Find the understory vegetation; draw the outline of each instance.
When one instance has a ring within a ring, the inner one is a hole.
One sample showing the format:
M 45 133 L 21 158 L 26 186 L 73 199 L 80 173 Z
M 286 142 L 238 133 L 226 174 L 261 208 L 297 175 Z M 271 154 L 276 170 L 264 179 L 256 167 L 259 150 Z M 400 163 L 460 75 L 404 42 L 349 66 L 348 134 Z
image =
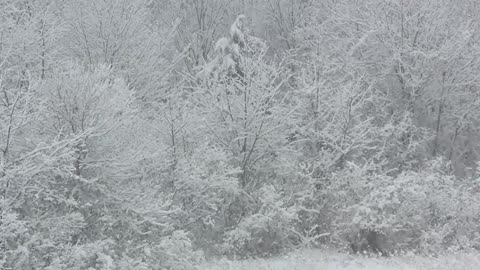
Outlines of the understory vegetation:
M 231 258 L 271 257 L 293 249 L 327 247 L 344 252 L 390 256 L 407 253 L 432 256 L 480 251 L 480 5 L 474 0 L 407 0 L 321 1 L 293 0 L 231 1 L 217 0 L 0 0 L 0 269 L 101 269 L 193 269 L 207 258 L 220 256 Z

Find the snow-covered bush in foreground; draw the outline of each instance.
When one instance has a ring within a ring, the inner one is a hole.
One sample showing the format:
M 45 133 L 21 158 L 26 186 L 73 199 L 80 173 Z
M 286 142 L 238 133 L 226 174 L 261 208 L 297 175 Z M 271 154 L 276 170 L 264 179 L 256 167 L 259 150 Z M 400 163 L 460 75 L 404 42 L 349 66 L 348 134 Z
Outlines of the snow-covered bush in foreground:
M 440 257 L 426 257 L 410 254 L 390 258 L 378 257 L 361 257 L 328 251 L 312 250 L 302 250 L 278 258 L 235 261 L 224 260 L 212 261 L 201 266 L 200 269 L 211 270 L 248 270 L 252 269 L 261 270 L 290 270 L 294 269 L 299 270 L 382 270 L 471 270 L 480 268 L 480 254 L 476 253 L 456 253 Z
M 408 171 L 394 177 L 379 175 L 358 174 L 362 169 L 353 168 L 350 175 L 344 174 L 341 179 L 349 183 L 345 199 L 346 203 L 339 214 L 337 221 L 339 232 L 345 231 L 344 237 L 352 244 L 367 241 L 369 246 L 374 249 L 373 245 L 377 245 L 385 252 L 391 252 L 397 250 L 412 250 L 432 252 L 437 252 L 448 249 L 461 250 L 467 250 L 478 246 L 473 239 L 478 239 L 480 204 L 472 190 L 473 182 L 469 180 L 459 181 L 445 171 L 446 165 L 442 160 L 434 160 L 426 168 L 419 172 Z M 358 234 L 366 230 L 377 233 L 375 240 L 368 239 L 371 234 L 355 239 Z
M 243 219 L 235 229 L 226 233 L 225 248 L 227 254 L 231 254 L 238 255 L 242 257 L 249 256 L 262 256 L 275 254 L 286 248 L 291 247 L 294 241 L 298 241 L 297 237 L 293 229 L 294 223 L 297 219 L 296 209 L 293 207 L 288 207 L 276 189 L 272 186 L 265 186 L 260 191 L 261 206 L 258 212 Z
M 134 255 L 127 255 L 116 252 L 117 248 L 115 242 L 111 240 L 98 241 L 83 245 L 66 247 L 66 245 L 62 251 L 58 252 L 57 257 L 53 258 L 49 266 L 44 269 L 49 270 L 85 270 L 114 270 L 118 269 L 127 270 L 134 269 L 138 270 L 157 269 L 184 270 L 195 269 L 195 265 L 203 260 L 202 252 L 194 251 L 191 242 L 185 231 L 175 231 L 169 236 L 164 238 L 156 245 L 150 245 L 138 246 L 141 250 Z M 18 269 L 25 269 L 23 265 Z
M 163 269 L 180 270 L 186 270 L 195 269 L 194 265 L 195 265 L 202 261 L 203 257 L 203 252 L 195 251 L 193 247 L 190 239 L 185 231 L 174 231 L 171 236 L 162 239 L 159 244 L 152 246 L 145 246 L 144 249 L 146 262 L 150 267 Z

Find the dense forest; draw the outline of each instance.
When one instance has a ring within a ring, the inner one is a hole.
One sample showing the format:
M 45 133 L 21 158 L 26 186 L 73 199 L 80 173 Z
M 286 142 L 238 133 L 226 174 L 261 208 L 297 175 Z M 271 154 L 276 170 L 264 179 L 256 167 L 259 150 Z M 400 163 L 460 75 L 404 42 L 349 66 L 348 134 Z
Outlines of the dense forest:
M 404 251 L 435 255 L 456 251 L 480 250 L 480 2 L 473 0 L 236 0 L 0 0 L 0 269 L 92 270 L 135 269 L 194 269 L 195 265 L 214 256 L 241 258 L 273 256 L 293 249 L 326 247 L 353 253 L 374 253 L 389 257 Z

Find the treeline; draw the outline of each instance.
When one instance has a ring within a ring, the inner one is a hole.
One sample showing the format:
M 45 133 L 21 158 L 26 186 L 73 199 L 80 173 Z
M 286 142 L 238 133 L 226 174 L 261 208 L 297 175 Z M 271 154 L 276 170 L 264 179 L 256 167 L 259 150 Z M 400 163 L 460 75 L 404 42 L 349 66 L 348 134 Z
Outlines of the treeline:
M 206 257 L 219 255 L 241 257 L 273 255 L 292 248 L 330 246 L 353 252 L 369 252 L 390 255 L 403 251 L 438 254 L 446 251 L 480 249 L 480 46 L 480 6 L 473 0 L 410 1 L 406 0 L 325 1 L 291 0 L 235 1 L 211 0 L 98 0 L 0 0 L 0 182 L 1 186 L 0 261 L 1 269 L 189 269 Z

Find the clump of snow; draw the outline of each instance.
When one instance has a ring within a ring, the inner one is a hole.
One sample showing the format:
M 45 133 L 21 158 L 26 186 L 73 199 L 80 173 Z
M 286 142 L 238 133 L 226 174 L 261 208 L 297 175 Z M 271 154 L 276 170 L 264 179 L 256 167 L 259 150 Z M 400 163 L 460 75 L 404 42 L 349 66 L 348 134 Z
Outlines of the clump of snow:
M 240 14 L 232 25 L 230 29 L 230 34 L 233 41 L 241 47 L 243 47 L 245 43 L 245 38 L 244 34 L 245 28 L 245 21 L 246 17 L 242 14 L 241 16 Z
M 227 52 L 229 45 L 229 39 L 225 37 L 222 37 L 216 42 L 215 47 L 215 52 L 219 55 L 225 55 Z
M 269 259 L 261 259 L 237 261 L 232 261 L 224 259 L 208 263 L 198 268 L 201 270 L 252 270 L 250 269 L 263 270 L 322 270 L 469 270 L 480 269 L 480 253 L 453 253 L 446 256 L 434 257 L 424 257 L 412 254 L 405 255 L 387 258 L 381 257 L 365 257 L 338 253 L 330 251 L 310 250 L 304 250 L 280 257 Z

